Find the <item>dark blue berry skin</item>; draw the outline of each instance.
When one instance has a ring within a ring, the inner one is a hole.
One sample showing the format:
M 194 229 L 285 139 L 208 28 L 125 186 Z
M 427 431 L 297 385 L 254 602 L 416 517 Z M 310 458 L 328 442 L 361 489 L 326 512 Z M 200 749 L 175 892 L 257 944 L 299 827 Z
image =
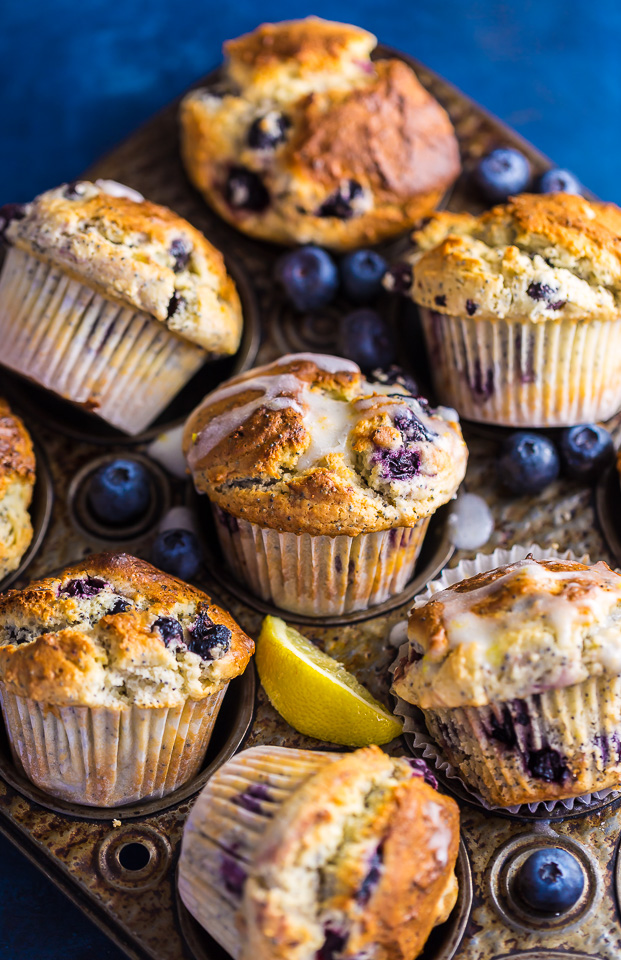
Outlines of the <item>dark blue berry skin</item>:
M 160 634 L 165 645 L 168 646 L 173 641 L 179 644 L 184 644 L 184 636 L 182 624 L 176 618 L 168 617 L 159 617 L 154 622 L 151 629 L 153 631 L 157 630 Z
M 528 906 L 540 913 L 557 915 L 570 909 L 579 900 L 584 888 L 584 874 L 576 858 L 569 852 L 561 848 L 548 847 L 534 852 L 526 859 L 517 872 L 516 887 L 518 893 Z
M 531 173 L 528 161 L 522 153 L 512 148 L 497 148 L 480 160 L 474 172 L 474 180 L 486 199 L 493 202 L 503 202 L 510 196 L 524 191 L 530 180 Z
M 237 166 L 230 169 L 224 192 L 227 203 L 234 209 L 245 210 L 255 212 L 261 212 L 266 209 L 270 202 L 269 193 L 259 175 L 245 167 Z
M 333 300 L 337 292 L 339 280 L 336 264 L 328 252 L 318 247 L 310 245 L 287 253 L 277 262 L 276 275 L 283 287 L 286 294 L 297 310 L 306 311 L 321 309 Z
M 357 363 L 363 371 L 369 372 L 376 367 L 388 367 L 395 361 L 395 349 L 388 324 L 376 311 L 369 309 L 360 309 L 341 318 L 337 335 L 338 354 Z
M 583 424 L 571 427 L 563 431 L 560 443 L 560 453 L 564 472 L 569 478 L 587 482 L 597 479 L 614 459 L 614 447 L 612 437 L 606 429 L 598 424 Z
M 546 438 L 537 434 L 521 431 L 512 435 L 504 442 L 498 464 L 498 473 L 501 483 L 514 494 L 537 494 L 558 477 L 560 465 L 555 446 Z
M 274 130 L 265 130 L 264 117 L 259 117 L 254 121 L 249 130 L 247 143 L 249 147 L 253 149 L 266 150 L 272 150 L 285 141 L 292 122 L 285 116 L 281 114 L 277 117 Z
M 561 169 L 552 169 L 545 172 L 538 181 L 538 191 L 543 194 L 561 192 L 579 195 L 582 193 L 582 187 L 579 181 L 574 174 L 567 170 Z
M 183 529 L 169 529 L 158 534 L 153 543 L 151 551 L 151 559 L 153 564 L 160 569 L 183 580 L 190 580 L 196 575 L 201 565 L 202 559 L 201 547 L 197 538 L 191 531 Z
M 88 598 L 98 595 L 107 585 L 106 581 L 96 577 L 86 576 L 85 578 L 81 578 L 70 580 L 64 586 L 59 589 L 59 596 L 63 596 L 73 597 L 81 599 Z
M 149 473 L 143 465 L 133 460 L 119 458 L 97 469 L 91 476 L 87 497 L 90 508 L 99 521 L 112 525 L 119 525 L 139 518 L 147 512 L 151 498 L 151 487 Z
M 342 287 L 346 295 L 355 302 L 360 303 L 368 302 L 380 293 L 382 289 L 382 280 L 387 268 L 386 260 L 379 254 L 372 250 L 358 250 L 345 255 L 340 264 L 340 270 Z

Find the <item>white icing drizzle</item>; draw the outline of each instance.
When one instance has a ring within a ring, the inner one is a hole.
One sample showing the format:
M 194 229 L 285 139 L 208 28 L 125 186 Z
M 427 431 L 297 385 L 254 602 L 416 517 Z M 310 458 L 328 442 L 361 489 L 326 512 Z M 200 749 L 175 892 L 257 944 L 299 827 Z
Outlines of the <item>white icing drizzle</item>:
M 356 413 L 352 404 L 346 401 L 339 400 L 317 391 L 305 390 L 303 397 L 306 408 L 305 415 L 305 425 L 311 437 L 311 443 L 307 450 L 298 457 L 297 470 L 304 471 L 331 453 L 342 454 L 349 460 L 350 453 L 347 442 L 349 434 L 356 420 Z
M 347 372 L 360 373 L 360 369 L 357 364 L 344 358 L 324 354 L 306 353 L 305 352 L 293 354 L 285 355 L 277 360 L 271 365 L 281 366 L 296 361 L 307 361 L 313 363 L 321 370 L 328 373 L 333 374 L 340 372 Z
M 431 823 L 433 830 L 428 840 L 429 849 L 433 852 L 436 860 L 440 867 L 444 867 L 447 865 L 450 846 L 452 837 L 451 832 L 447 825 L 443 820 L 440 805 L 429 801 L 424 808 L 424 815 Z
M 132 188 L 113 180 L 105 179 L 97 179 L 94 184 L 103 192 L 114 197 L 125 198 L 137 202 L 143 202 L 145 198 L 142 194 Z

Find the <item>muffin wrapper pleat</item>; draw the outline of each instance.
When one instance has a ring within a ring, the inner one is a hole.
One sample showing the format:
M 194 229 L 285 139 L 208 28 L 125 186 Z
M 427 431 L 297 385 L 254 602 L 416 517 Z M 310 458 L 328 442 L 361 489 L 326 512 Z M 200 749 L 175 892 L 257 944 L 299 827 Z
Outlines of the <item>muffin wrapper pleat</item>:
M 251 748 L 235 756 L 214 774 L 198 798 L 185 827 L 178 876 L 179 892 L 184 905 L 201 925 L 232 957 L 237 958 L 241 951 L 241 932 L 238 913 L 241 903 L 245 879 L 256 848 L 281 805 L 307 779 L 328 763 L 339 759 L 340 753 L 325 753 L 268 746 Z
M 456 780 L 485 807 L 518 813 L 523 804 L 532 813 L 544 808 L 549 812 L 560 806 L 569 811 L 609 797 L 621 783 L 621 681 L 616 678 L 592 678 L 583 683 L 514 701 L 477 708 L 473 707 L 422 711 L 398 697 L 394 713 L 404 720 L 404 731 L 410 735 L 414 751 L 450 780 Z M 455 568 L 447 569 L 416 598 L 415 604 L 421 603 L 455 583 L 491 569 L 523 559 L 530 554 L 536 559 L 556 558 L 589 562 L 588 556 L 577 557 L 570 551 L 560 552 L 535 545 L 515 545 L 510 550 L 500 549 L 460 562 Z M 390 672 L 408 655 L 408 644 L 403 643 Z
M 214 511 L 218 536 L 229 567 L 259 597 L 282 609 L 311 616 L 340 615 L 363 609 L 382 603 L 403 590 L 412 576 L 430 518 L 423 518 L 415 526 L 357 535 L 353 537 L 341 535 L 335 537 L 281 532 L 236 518 L 216 506 Z
M 226 688 L 199 700 L 188 700 L 179 707 L 140 707 L 133 705 L 117 710 L 102 706 L 53 706 L 16 695 L 0 682 L 0 700 L 13 756 L 17 765 L 34 784 L 46 793 L 70 802 L 91 806 L 114 806 L 165 796 L 193 777 L 202 765 Z
M 7 253 L 0 279 L 0 336 L 2 340 L 1 363 L 68 400 L 81 405 L 124 432 L 135 434 L 146 428 L 162 411 L 205 361 L 206 351 L 170 332 L 165 325 L 144 313 L 105 298 L 58 268 L 16 248 L 11 248 Z
M 455 408 L 462 417 L 475 421 L 511 426 L 554 427 L 611 418 L 621 407 L 621 318 L 609 320 L 552 319 L 539 322 L 499 319 L 491 320 L 451 316 L 420 308 L 435 388 L 439 401 Z

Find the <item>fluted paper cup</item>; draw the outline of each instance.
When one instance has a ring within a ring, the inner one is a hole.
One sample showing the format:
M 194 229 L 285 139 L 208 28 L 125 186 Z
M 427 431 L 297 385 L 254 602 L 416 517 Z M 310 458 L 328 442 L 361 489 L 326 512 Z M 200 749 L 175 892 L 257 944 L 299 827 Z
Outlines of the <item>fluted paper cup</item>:
M 1 363 L 66 399 L 80 405 L 126 433 L 137 434 L 155 419 L 207 359 L 205 350 L 168 331 L 167 326 L 142 312 L 107 299 L 58 268 L 16 248 L 9 248 L 0 276 L 0 337 L 2 341 Z
M 285 610 L 316 617 L 346 614 L 382 603 L 403 590 L 413 575 L 430 518 L 426 517 L 412 527 L 404 527 L 354 536 L 318 536 L 281 532 L 237 518 L 216 506 L 214 512 L 219 540 L 229 567 L 257 596 Z
M 524 803 L 532 813 L 544 807 L 549 812 L 559 805 L 569 811 L 577 804 L 584 806 L 607 797 L 621 785 L 621 739 L 616 731 L 621 710 L 621 678 L 590 678 L 580 684 L 520 699 L 486 706 L 421 711 L 398 697 L 394 712 L 404 720 L 404 730 L 411 735 L 415 751 L 449 779 L 457 779 L 465 789 L 489 809 L 506 808 L 516 813 Z M 587 556 L 577 557 L 570 551 L 562 552 L 536 545 L 516 545 L 509 550 L 497 549 L 492 554 L 481 554 L 444 571 L 415 601 L 420 603 L 459 581 L 532 555 L 536 559 L 552 559 L 590 561 Z M 391 673 L 408 653 L 408 644 L 404 643 L 400 648 Z
M 435 390 L 439 401 L 456 409 L 464 419 L 508 426 L 554 427 L 608 419 L 621 409 L 621 318 L 610 320 L 551 319 L 538 323 L 528 320 L 480 319 L 447 315 L 419 307 L 428 350 Z
M 306 780 L 324 766 L 339 759 L 341 754 L 267 746 L 248 749 L 234 757 L 215 773 L 197 799 L 185 826 L 178 873 L 179 892 L 184 905 L 207 932 L 234 958 L 238 958 L 241 951 L 241 933 L 238 914 L 249 864 L 266 828 L 277 814 L 280 806 Z
M 0 682 L 0 701 L 13 757 L 17 765 L 34 784 L 46 793 L 70 802 L 91 806 L 117 806 L 143 800 L 163 797 L 193 777 L 202 765 L 226 688 L 200 700 L 188 700 L 179 707 L 140 707 L 133 705 L 117 709 L 105 707 L 71 706 L 58 707 L 16 695 Z

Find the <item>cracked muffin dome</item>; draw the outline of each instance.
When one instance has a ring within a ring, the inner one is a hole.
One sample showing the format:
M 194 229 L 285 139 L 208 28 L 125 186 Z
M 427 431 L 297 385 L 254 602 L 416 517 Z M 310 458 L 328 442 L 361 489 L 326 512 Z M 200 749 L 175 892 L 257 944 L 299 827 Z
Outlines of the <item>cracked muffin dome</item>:
M 292 354 L 234 378 L 211 392 L 189 418 L 184 431 L 184 449 L 197 491 L 231 515 L 285 532 L 350 536 L 400 527 L 412 527 L 453 497 L 465 474 L 467 451 L 454 410 L 430 408 L 426 400 L 411 396 L 401 384 L 369 383 L 354 362 L 326 355 Z
M 11 694 L 60 706 L 104 706 L 120 711 L 132 705 L 143 707 L 178 707 L 188 700 L 200 700 L 221 691 L 229 680 L 243 672 L 255 648 L 252 640 L 243 632 L 230 615 L 212 603 L 206 594 L 130 555 L 96 554 L 56 575 L 33 583 L 21 590 L 10 591 L 0 599 L 0 680 Z
M 448 115 L 419 82 L 411 68 L 398 59 L 371 60 L 377 40 L 372 34 L 353 26 L 311 17 L 303 20 L 261 25 L 254 31 L 225 44 L 226 61 L 221 82 L 213 87 L 191 91 L 182 102 L 180 119 L 183 160 L 190 179 L 222 217 L 251 236 L 286 244 L 314 242 L 339 250 L 374 243 L 401 232 L 431 212 L 460 172 L 459 147 Z
M 21 419 L 13 414 L 7 402 L 0 397 L 0 579 L 17 568 L 32 539 L 33 529 L 28 509 L 31 503 L 35 481 L 35 460 L 31 438 Z
M 341 755 L 266 746 L 244 751 L 222 767 L 214 776 L 196 802 L 185 829 L 179 869 L 180 892 L 184 902 L 206 929 L 238 960 L 306 960 L 367 957 L 376 960 L 410 960 L 419 955 L 433 927 L 447 919 L 457 899 L 457 882 L 454 870 L 459 845 L 459 812 L 454 800 L 439 794 L 407 760 L 390 757 L 374 746 Z
M 222 255 L 195 227 L 167 208 L 148 202 L 137 192 L 114 182 L 105 181 L 77 181 L 45 192 L 26 205 L 0 209 L 5 242 L 61 269 L 107 298 L 130 306 L 161 322 L 172 332 L 214 354 L 234 354 L 239 346 L 242 326 L 241 308 L 235 285 L 227 273 Z
M 414 249 L 409 258 L 414 273 L 410 291 L 415 302 L 438 313 L 492 320 L 499 318 L 526 318 L 536 324 L 560 318 L 593 319 L 617 318 L 621 307 L 621 209 L 610 203 L 590 202 L 581 196 L 558 193 L 545 195 L 519 195 L 479 216 L 441 212 L 413 234 Z M 388 286 L 400 285 L 394 275 L 387 280 Z

